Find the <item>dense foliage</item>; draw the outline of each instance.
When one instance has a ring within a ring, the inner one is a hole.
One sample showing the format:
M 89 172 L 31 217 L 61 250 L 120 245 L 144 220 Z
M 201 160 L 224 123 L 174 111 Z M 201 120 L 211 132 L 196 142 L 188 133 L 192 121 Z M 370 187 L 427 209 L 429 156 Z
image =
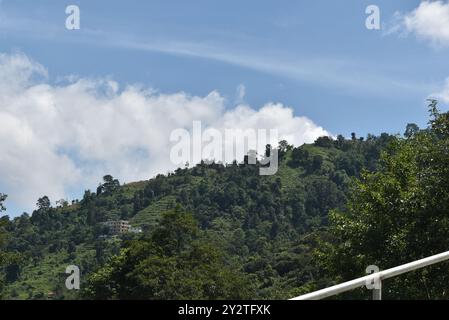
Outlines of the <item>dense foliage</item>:
M 200 231 L 196 222 L 191 214 L 187 214 L 178 207 L 164 214 L 160 223 L 149 237 L 129 241 L 121 251 L 119 255 L 115 256 L 103 267 L 90 277 L 89 285 L 85 292 L 85 296 L 96 299 L 205 299 L 250 299 L 254 290 L 249 276 L 240 270 L 241 266 L 226 259 L 224 252 L 209 242 L 206 235 Z
M 82 298 L 137 298 L 160 299 L 193 298 L 286 298 L 330 283 L 316 262 L 313 253 L 320 241 L 327 238 L 328 212 L 332 209 L 344 209 L 347 200 L 351 178 L 358 178 L 362 169 L 375 170 L 380 153 L 395 137 L 385 134 L 358 139 L 353 134 L 352 139 L 321 137 L 313 144 L 295 148 L 284 141 L 279 144 L 280 167 L 276 176 L 259 176 L 259 165 L 233 163 L 228 165 L 202 163 L 192 168 L 179 169 L 168 175 L 160 175 L 150 180 L 121 186 L 112 176 L 106 176 L 95 192 L 86 191 L 82 200 L 69 204 L 61 199 L 55 208 L 45 196 L 38 200 L 36 209 L 31 216 L 25 214 L 12 220 L 5 219 L 5 229 L 13 240 L 6 244 L 6 252 L 21 254 L 22 259 L 3 266 L 6 284 L 5 295 L 9 299 Z M 144 230 L 142 235 L 125 234 L 119 237 L 105 237 L 103 222 L 112 219 L 125 219 Z M 79 292 L 67 291 L 64 287 L 65 267 L 71 264 L 81 266 L 83 291 Z
M 280 168 L 275 176 L 259 176 L 259 166 L 236 162 L 227 165 L 201 163 L 192 168 L 181 168 L 167 175 L 160 175 L 151 180 L 122 185 L 110 175 L 106 176 L 95 192 L 87 190 L 82 199 L 69 204 L 62 199 L 55 208 L 47 197 L 39 198 L 35 212 L 12 219 L 3 218 L 2 234 L 7 234 L 10 240 L 3 243 L 3 252 L 21 258 L 1 262 L 5 282 L 4 295 L 10 299 L 65 299 L 88 298 L 113 299 L 176 299 L 265 298 L 284 299 L 344 280 L 363 275 L 367 265 L 377 264 L 382 269 L 445 250 L 446 218 L 448 194 L 444 188 L 449 176 L 447 172 L 448 116 L 437 112 L 435 103 L 432 108 L 433 119 L 428 130 L 419 130 L 415 124 L 408 125 L 403 138 L 386 134 L 358 138 L 353 133 L 351 139 L 322 137 L 313 144 L 294 147 L 283 141 L 279 144 Z M 445 277 L 435 269 L 429 269 L 427 274 L 411 275 L 405 280 L 411 285 L 388 284 L 389 298 L 399 294 L 406 297 L 445 297 L 444 285 Z M 143 229 L 143 234 L 124 234 L 117 237 L 103 236 L 107 233 L 103 221 L 124 219 Z M 82 291 L 67 291 L 64 286 L 66 265 L 80 265 Z M 419 283 L 423 283 L 430 289 L 418 292 Z M 360 297 L 357 292 L 347 297 Z
M 376 172 L 363 172 L 361 179 L 354 187 L 346 210 L 336 210 L 331 213 L 332 226 L 330 230 L 335 238 L 321 253 L 330 274 L 339 275 L 341 280 L 347 280 L 364 274 L 367 265 L 376 265 L 381 269 L 385 269 L 447 251 L 449 247 L 449 167 L 449 114 L 437 112 L 436 101 L 431 101 L 430 109 L 431 117 L 428 130 L 419 130 L 414 126 L 408 126 L 406 132 L 407 139 L 397 139 L 384 152 Z M 440 264 L 385 281 L 383 292 L 385 298 L 432 299 L 448 299 L 449 267 L 448 262 Z

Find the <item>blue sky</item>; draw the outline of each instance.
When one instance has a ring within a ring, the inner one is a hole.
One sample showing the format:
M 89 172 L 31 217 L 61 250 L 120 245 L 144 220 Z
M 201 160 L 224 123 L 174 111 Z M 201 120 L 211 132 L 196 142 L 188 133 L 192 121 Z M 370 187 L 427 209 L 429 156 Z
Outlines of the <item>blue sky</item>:
M 423 126 L 427 123 L 426 97 L 439 92 L 444 97 L 445 82 L 449 75 L 448 42 L 445 34 L 430 34 L 424 30 L 429 22 L 417 12 L 413 13 L 420 5 L 421 1 L 404 0 L 366 1 L 357 0 L 273 1 L 118 1 L 2 0 L 0 4 L 0 52 L 8 55 L 20 53 L 44 67 L 48 76 L 46 84 L 58 87 L 66 76 L 74 76 L 78 79 L 108 79 L 124 86 L 137 84 L 167 95 L 182 92 L 191 97 L 205 97 L 216 90 L 224 100 L 223 107 L 232 109 L 240 99 L 256 110 L 268 102 L 280 103 L 293 109 L 295 116 L 306 117 L 330 133 L 348 136 L 354 131 L 359 135 L 388 133 L 402 133 L 407 123 L 413 122 Z M 65 30 L 65 7 L 71 4 L 79 5 L 81 12 L 81 30 Z M 373 3 L 380 8 L 382 30 L 365 29 L 365 8 Z M 67 197 L 79 195 L 81 188 L 80 182 L 63 188 Z M 9 203 L 13 211 L 27 207 L 18 199 Z M 442 1 L 434 9 L 445 15 L 446 2 Z M 0 186 L 8 190 L 8 182 L 0 182 Z M 245 96 L 239 97 L 239 87 L 244 89 Z M 75 156 L 71 160 L 76 164 L 82 161 Z M 142 175 L 124 175 L 131 179 Z M 405 25 L 405 17 L 412 19 Z
M 366 17 L 365 9 L 372 1 L 265 1 L 100 1 L 15 1 L 2 2 L 2 10 L 11 20 L 17 18 L 17 30 L 2 33 L 0 51 L 20 50 L 47 67 L 52 77 L 70 74 L 85 76 L 110 76 L 121 82 L 130 83 L 141 82 L 165 92 L 184 91 L 202 96 L 215 89 L 231 99 L 238 85 L 245 84 L 248 102 L 257 105 L 270 101 L 279 101 L 294 108 L 334 133 L 348 134 L 353 131 L 360 133 L 402 132 L 407 122 L 426 123 L 425 99 L 432 87 L 438 88 L 449 74 L 448 51 L 431 47 L 413 37 L 401 38 L 395 35 L 385 36 L 382 31 L 367 30 L 364 25 Z M 388 22 L 396 11 L 407 12 L 418 6 L 419 1 L 390 1 L 375 1 L 380 8 L 382 22 Z M 79 4 L 81 11 L 82 28 L 79 32 L 64 30 L 65 8 L 69 4 Z M 168 51 L 173 45 L 173 54 L 119 44 L 126 41 L 144 44 Z M 20 27 L 28 20 L 33 21 L 38 28 Z M 176 53 L 190 50 L 200 53 L 191 55 Z M 278 67 L 292 70 L 287 72 L 275 71 Z M 395 87 L 388 82 L 399 82 Z M 225 57 L 218 60 L 215 55 Z

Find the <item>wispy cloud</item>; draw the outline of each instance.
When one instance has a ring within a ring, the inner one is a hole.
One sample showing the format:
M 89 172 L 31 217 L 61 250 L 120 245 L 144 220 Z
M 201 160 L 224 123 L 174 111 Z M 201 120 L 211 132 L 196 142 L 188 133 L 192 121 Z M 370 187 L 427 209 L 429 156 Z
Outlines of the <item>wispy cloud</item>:
M 255 47 L 241 46 L 239 42 L 230 43 L 189 41 L 166 37 L 166 38 L 137 36 L 115 32 L 89 29 L 85 27 L 78 31 L 76 38 L 61 26 L 55 26 L 43 21 L 25 19 L 0 12 L 0 31 L 5 33 L 16 32 L 23 36 L 33 35 L 47 40 L 64 42 L 69 41 L 95 46 L 102 46 L 164 54 L 213 60 L 269 74 L 283 77 L 327 88 L 331 88 L 350 95 L 391 95 L 398 92 L 405 92 L 409 90 L 420 92 L 424 95 L 435 87 L 434 84 L 428 84 L 390 75 L 373 68 L 369 68 L 371 62 L 351 59 L 346 57 L 338 58 L 301 56 L 299 53 L 294 55 L 279 48 Z
M 126 40 L 115 37 L 113 42 L 105 42 L 104 44 L 123 47 L 130 49 L 141 50 L 152 52 L 161 52 L 215 60 L 275 75 L 287 77 L 291 79 L 329 88 L 335 88 L 343 92 L 348 93 L 356 91 L 363 94 L 387 95 L 393 92 L 412 90 L 424 93 L 434 88 L 434 84 L 415 82 L 379 73 L 376 69 L 369 69 L 370 62 L 361 61 L 359 65 L 345 59 L 313 58 L 308 57 L 300 58 L 291 58 L 289 54 L 280 51 L 266 50 L 259 50 L 255 52 L 250 52 L 243 50 L 239 50 L 235 47 L 231 48 L 223 46 L 202 44 L 182 41 L 164 42 L 151 41 L 151 42 Z

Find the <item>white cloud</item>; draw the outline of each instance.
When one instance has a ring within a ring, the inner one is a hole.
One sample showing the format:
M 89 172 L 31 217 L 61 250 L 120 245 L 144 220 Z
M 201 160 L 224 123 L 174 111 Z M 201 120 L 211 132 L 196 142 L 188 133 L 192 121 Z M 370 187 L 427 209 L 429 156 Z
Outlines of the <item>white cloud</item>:
M 182 92 L 173 94 L 162 94 L 140 86 L 128 86 L 122 89 L 117 82 L 106 79 L 87 79 L 77 78 L 64 84 L 50 84 L 45 68 L 22 54 L 0 54 L 0 155 L 0 191 L 9 194 L 9 203 L 30 210 L 39 196 L 47 195 L 54 200 L 67 196 L 70 191 L 85 188 L 95 188 L 102 175 L 109 173 L 123 181 L 129 182 L 149 178 L 159 173 L 174 169 L 169 157 L 171 145 L 169 141 L 171 131 L 177 128 L 191 130 L 193 121 L 201 120 L 205 127 L 224 128 L 277 128 L 281 137 L 296 145 L 313 141 L 319 136 L 329 134 L 307 118 L 294 116 L 292 109 L 280 104 L 269 103 L 257 110 L 247 105 L 239 105 L 234 108 L 226 108 L 226 101 L 219 93 L 214 91 L 204 97 L 192 96 Z
M 410 33 L 414 33 L 418 38 L 429 41 L 434 45 L 438 45 L 445 46 L 449 45 L 449 2 L 441 1 L 423 1 L 415 10 L 403 15 L 396 15 L 396 21 L 399 21 L 391 30 L 402 30 Z

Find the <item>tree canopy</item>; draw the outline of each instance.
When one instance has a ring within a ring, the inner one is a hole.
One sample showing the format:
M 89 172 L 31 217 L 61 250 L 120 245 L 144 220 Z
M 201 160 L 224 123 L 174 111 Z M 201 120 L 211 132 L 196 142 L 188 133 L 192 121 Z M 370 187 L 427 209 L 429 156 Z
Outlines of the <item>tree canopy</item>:
M 413 134 L 406 134 L 406 139 L 397 139 L 383 153 L 376 172 L 363 172 L 361 178 L 353 187 L 349 201 L 344 210 L 334 210 L 330 215 L 331 224 L 330 231 L 334 238 L 321 253 L 322 261 L 329 274 L 340 276 L 340 280 L 347 280 L 364 275 L 365 268 L 369 265 L 376 265 L 381 269 L 385 269 L 447 251 L 449 247 L 449 188 L 449 114 L 438 112 L 436 101 L 431 101 L 429 107 L 431 118 L 427 130 L 413 130 Z M 384 298 L 433 299 L 448 299 L 447 284 L 449 280 L 449 263 L 443 263 L 385 281 Z

